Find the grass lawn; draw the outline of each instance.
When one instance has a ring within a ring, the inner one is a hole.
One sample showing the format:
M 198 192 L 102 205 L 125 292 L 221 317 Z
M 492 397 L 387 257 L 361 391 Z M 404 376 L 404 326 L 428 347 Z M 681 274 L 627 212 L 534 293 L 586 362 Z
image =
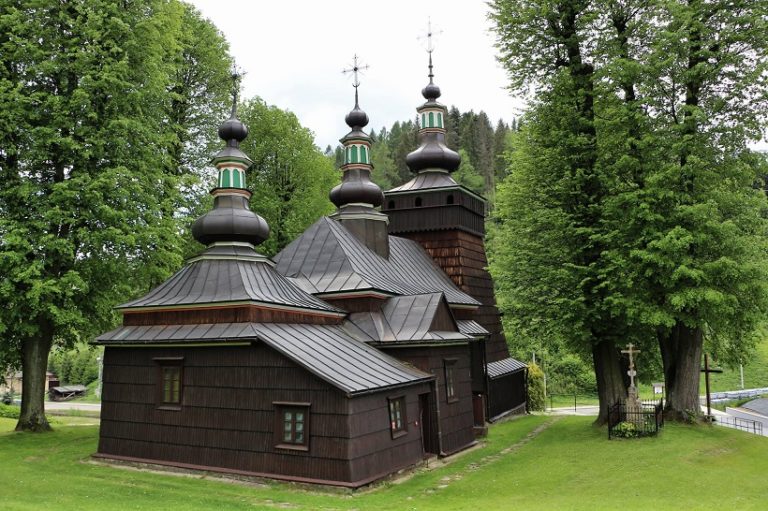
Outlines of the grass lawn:
M 97 427 L 79 425 L 58 425 L 56 433 L 43 435 L 0 433 L 0 508 L 6 510 L 173 509 L 222 511 L 284 508 L 311 510 L 427 510 L 530 509 L 706 509 L 715 506 L 730 509 L 765 509 L 765 475 L 768 470 L 768 439 L 723 428 L 668 425 L 659 438 L 608 441 L 604 431 L 591 428 L 589 418 L 533 416 L 493 426 L 485 446 L 466 453 L 441 468 L 420 472 L 400 484 L 389 483 L 363 492 L 308 490 L 282 483 L 249 486 L 204 479 L 135 471 L 85 463 L 96 448 Z M 16 421 L 0 418 L 0 431 L 11 431 Z M 527 443 L 524 439 L 530 432 L 544 425 L 549 426 Z
M 744 365 L 744 385 L 746 389 L 768 387 L 768 338 L 756 346 L 755 352 Z M 710 381 L 712 392 L 736 390 L 740 389 L 740 376 L 738 366 L 734 369 L 723 367 L 721 368 L 725 371 L 721 374 L 710 374 Z M 705 392 L 704 379 L 702 374 L 700 387 L 702 394 Z M 717 363 L 710 363 L 717 366 Z

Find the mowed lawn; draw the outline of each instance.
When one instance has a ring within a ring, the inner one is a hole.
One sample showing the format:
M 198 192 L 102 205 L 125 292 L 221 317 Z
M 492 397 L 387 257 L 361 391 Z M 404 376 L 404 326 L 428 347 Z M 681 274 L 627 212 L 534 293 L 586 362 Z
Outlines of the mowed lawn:
M 0 418 L 0 509 L 5 510 L 155 510 L 252 510 L 256 509 L 367 510 L 610 509 L 766 509 L 768 505 L 768 439 L 722 428 L 668 425 L 659 438 L 607 441 L 605 431 L 592 428 L 589 418 L 531 416 L 493 426 L 484 446 L 457 457 L 444 467 L 419 472 L 403 482 L 385 484 L 360 492 L 311 490 L 284 483 L 240 484 L 115 468 L 88 463 L 89 455 L 95 451 L 98 431 L 94 425 L 58 425 L 56 433 L 40 435 L 12 433 L 14 421 Z

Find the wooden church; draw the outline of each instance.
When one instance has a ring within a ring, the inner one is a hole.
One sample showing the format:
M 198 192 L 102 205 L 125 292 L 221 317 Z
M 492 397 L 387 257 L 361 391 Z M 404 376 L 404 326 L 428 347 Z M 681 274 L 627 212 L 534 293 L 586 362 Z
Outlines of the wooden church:
M 483 244 L 485 199 L 457 184 L 450 175 L 459 165 L 459 155 L 445 146 L 445 107 L 436 101 L 441 92 L 433 82 L 431 57 L 429 83 L 422 92 L 427 101 L 419 109 L 421 146 L 406 158 L 415 179 L 385 193 L 371 180 L 370 139 L 364 130 L 369 118 L 359 107 L 355 82 L 355 107 L 345 118 L 351 131 L 341 140 L 345 151 L 342 182 L 329 193 L 338 211 L 317 221 L 272 260 L 255 251 L 270 232 L 265 220 L 250 210 L 245 175 L 252 162 L 238 147 L 248 130 L 233 114 L 218 130 L 227 146 L 212 160 L 219 171 L 213 209 L 195 222 L 192 235 L 207 248 L 149 294 L 118 307 L 123 315 L 123 326 L 96 338 L 105 347 L 100 438 L 96 457 L 357 488 L 434 455 L 444 457 L 473 445 L 488 420 L 525 411 L 525 365 L 509 357 L 495 303 Z

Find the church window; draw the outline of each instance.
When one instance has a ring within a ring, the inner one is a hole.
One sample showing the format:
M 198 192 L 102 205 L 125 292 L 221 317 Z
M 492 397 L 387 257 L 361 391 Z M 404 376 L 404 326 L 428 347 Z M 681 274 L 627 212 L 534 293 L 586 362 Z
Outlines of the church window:
M 226 188 L 232 187 L 231 186 L 231 179 L 230 175 L 231 171 L 228 169 L 223 169 L 222 174 L 221 187 Z
M 446 398 L 448 402 L 453 402 L 458 401 L 458 398 L 456 390 L 456 372 L 455 368 L 457 360 L 455 359 L 444 359 L 444 372 L 445 380 Z
M 395 207 L 395 202 L 394 200 L 390 200 L 388 203 L 388 209 L 394 209 Z
M 435 126 L 434 119 L 434 112 L 429 112 L 429 127 L 433 127 Z
M 389 398 L 388 403 L 389 411 L 390 427 L 393 437 L 399 436 L 406 433 L 407 429 L 406 409 L 405 398 L 404 396 L 393 398 Z
M 422 205 L 422 198 L 420 197 L 416 197 L 415 202 L 415 207 L 421 207 Z
M 448 204 L 449 205 L 454 204 L 454 196 L 451 194 L 449 194 L 446 199 L 446 204 Z
M 182 358 L 158 358 L 154 360 L 158 363 L 157 406 L 161 409 L 166 409 L 177 410 L 181 408 L 182 398 L 182 377 L 183 375 Z
M 350 149 L 350 163 L 358 163 L 358 150 L 357 146 L 352 145 Z
M 305 403 L 275 403 L 276 417 L 276 442 L 278 448 L 308 450 L 309 430 L 309 404 Z

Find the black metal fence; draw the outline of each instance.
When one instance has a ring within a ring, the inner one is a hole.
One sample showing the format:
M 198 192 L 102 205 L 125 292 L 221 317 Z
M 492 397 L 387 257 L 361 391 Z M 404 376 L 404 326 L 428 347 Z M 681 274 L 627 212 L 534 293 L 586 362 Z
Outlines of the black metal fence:
M 736 417 L 728 416 L 716 416 L 712 419 L 721 426 L 737 429 L 758 435 L 763 435 L 763 424 L 758 421 Z
M 631 438 L 657 435 L 659 431 L 664 425 L 663 410 L 663 400 L 656 401 L 642 401 L 639 409 L 629 408 L 625 402 L 620 402 L 610 407 L 608 413 L 608 438 Z

